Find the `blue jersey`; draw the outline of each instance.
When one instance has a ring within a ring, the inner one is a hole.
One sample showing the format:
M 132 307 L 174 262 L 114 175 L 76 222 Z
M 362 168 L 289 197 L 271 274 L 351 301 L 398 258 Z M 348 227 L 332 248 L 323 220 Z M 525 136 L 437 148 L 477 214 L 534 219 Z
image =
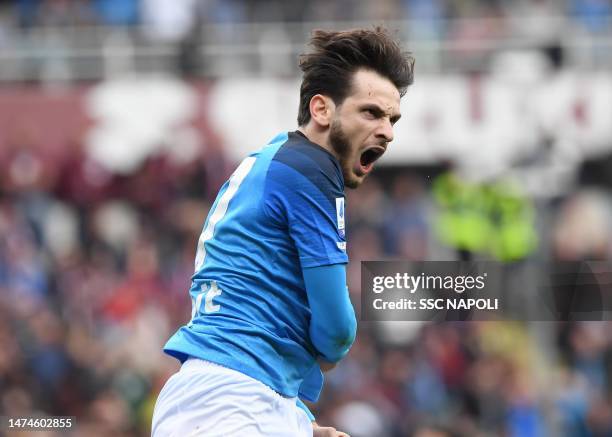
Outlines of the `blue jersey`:
M 165 345 L 164 351 L 182 361 L 191 356 L 207 360 L 247 374 L 286 396 L 300 396 L 315 401 L 321 384 L 307 382 L 300 388 L 306 375 L 320 371 L 316 362 L 317 353 L 309 336 L 310 311 L 301 269 L 349 262 L 346 252 L 344 206 L 344 183 L 340 166 L 336 158 L 324 148 L 311 142 L 299 131 L 279 135 L 267 146 L 246 158 L 222 187 L 209 213 L 200 237 L 196 257 L 196 268 L 191 287 L 192 320 L 176 332 Z

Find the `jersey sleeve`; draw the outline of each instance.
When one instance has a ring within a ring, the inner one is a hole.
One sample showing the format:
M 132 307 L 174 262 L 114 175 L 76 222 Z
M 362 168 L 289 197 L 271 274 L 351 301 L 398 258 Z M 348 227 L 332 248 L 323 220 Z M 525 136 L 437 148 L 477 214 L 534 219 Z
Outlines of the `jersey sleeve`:
M 284 226 L 295 244 L 302 268 L 314 267 L 348 262 L 346 247 L 343 187 L 335 168 L 329 169 L 319 165 L 308 156 L 295 152 L 297 156 L 271 162 L 267 179 L 265 204 L 268 215 L 276 226 Z
M 309 305 L 311 309 L 311 317 L 309 331 L 312 343 L 325 361 L 334 363 L 340 361 L 348 352 L 356 337 L 357 324 L 355 314 L 346 285 L 346 276 L 345 265 L 333 265 L 304 269 L 303 274 Z

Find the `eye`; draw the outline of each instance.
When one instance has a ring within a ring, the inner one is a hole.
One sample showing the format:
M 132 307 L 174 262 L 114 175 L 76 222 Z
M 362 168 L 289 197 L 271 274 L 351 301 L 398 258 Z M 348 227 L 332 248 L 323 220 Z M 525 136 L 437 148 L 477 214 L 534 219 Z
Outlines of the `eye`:
M 377 115 L 376 111 L 370 108 L 366 108 L 364 111 L 368 117 L 369 118 L 376 118 L 377 116 Z

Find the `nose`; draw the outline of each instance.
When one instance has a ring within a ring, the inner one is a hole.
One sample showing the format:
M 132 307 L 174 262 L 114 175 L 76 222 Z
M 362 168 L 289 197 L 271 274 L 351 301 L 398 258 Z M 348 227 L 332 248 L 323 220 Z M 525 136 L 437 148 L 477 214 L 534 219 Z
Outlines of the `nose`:
M 384 116 L 381 120 L 376 133 L 376 137 L 387 142 L 387 143 L 392 141 L 394 137 L 393 126 L 388 118 Z

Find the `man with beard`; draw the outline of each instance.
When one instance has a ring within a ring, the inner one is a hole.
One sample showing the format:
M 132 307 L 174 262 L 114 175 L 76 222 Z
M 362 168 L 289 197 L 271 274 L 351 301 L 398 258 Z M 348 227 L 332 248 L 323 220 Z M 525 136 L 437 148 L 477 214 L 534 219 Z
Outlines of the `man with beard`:
M 346 355 L 356 336 L 356 320 L 347 289 L 345 267 L 347 263 L 344 208 L 344 187 L 358 188 L 393 138 L 393 126 L 400 117 L 399 100 L 413 80 L 413 59 L 381 28 L 338 32 L 314 31 L 310 44 L 313 50 L 299 58 L 303 73 L 297 131 L 279 134 L 265 147 L 244 160 L 221 189 L 205 223 L 199 240 L 191 289 L 192 319 L 172 336 L 163 350 L 183 362 L 181 370 L 170 378 L 158 397 L 153 419 L 152 435 L 261 436 L 346 436 L 330 427 L 319 427 L 301 399 L 316 402 L 323 384 L 323 374 Z

